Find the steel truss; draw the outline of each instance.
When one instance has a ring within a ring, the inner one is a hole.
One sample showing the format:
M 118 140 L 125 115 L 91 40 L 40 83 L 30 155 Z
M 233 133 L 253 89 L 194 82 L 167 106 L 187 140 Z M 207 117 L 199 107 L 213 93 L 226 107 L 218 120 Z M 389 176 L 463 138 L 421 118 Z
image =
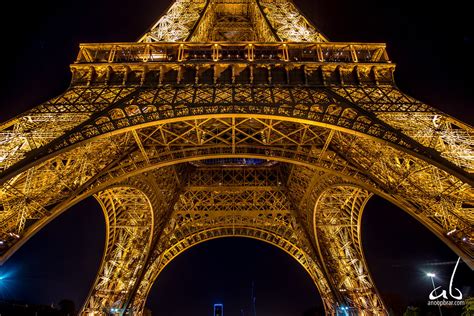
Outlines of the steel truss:
M 364 190 L 356 187 L 340 185 L 338 186 L 330 187 L 321 193 L 315 206 L 314 227 L 318 248 L 328 274 L 332 276 L 338 290 L 349 300 L 349 306 L 357 306 L 357 309 L 373 315 L 383 314 L 384 310 L 383 304 L 370 277 L 366 263 L 363 256 L 360 231 L 362 210 L 371 194 Z
M 106 244 L 101 266 L 94 285 L 83 309 L 83 314 L 93 314 L 98 311 L 122 310 L 130 300 L 136 288 L 141 281 L 150 254 L 169 218 L 179 190 L 179 185 L 176 168 L 170 167 L 160 169 L 147 175 L 142 175 L 129 179 L 95 195 L 101 206 L 106 220 Z
M 302 16 L 291 1 L 243 0 L 219 0 L 197 1 L 179 0 L 166 13 L 138 43 L 83 44 L 75 63 L 71 65 L 72 84 L 65 93 L 15 118 L 0 125 L 0 260 L 5 261 L 34 234 L 73 205 L 90 196 L 95 196 L 103 210 L 106 222 L 106 247 L 101 266 L 82 313 L 86 315 L 132 311 L 141 315 L 149 291 L 162 270 L 177 256 L 194 245 L 215 238 L 234 236 L 254 238 L 270 243 L 287 252 L 304 267 L 320 292 L 328 315 L 333 315 L 340 304 L 352 307 L 360 315 L 384 315 L 386 310 L 371 278 L 360 241 L 361 219 L 365 203 L 375 193 L 397 205 L 422 223 L 464 259 L 470 267 L 474 267 L 473 128 L 409 96 L 396 88 L 393 77 L 395 66 L 389 59 L 384 44 L 330 43 Z
M 172 4 L 167 13 L 158 20 L 153 26 L 150 31 L 145 34 L 140 40 L 140 42 L 147 42 L 162 41 L 167 42 L 182 41 L 187 39 L 191 32 L 191 31 L 199 19 L 209 0 L 177 0 Z
M 180 196 L 172 217 L 154 253 L 146 274 L 135 298 L 134 307 L 138 310 L 142 309 L 151 287 L 161 271 L 177 256 L 194 245 L 216 238 L 237 236 L 253 238 L 275 245 L 288 253 L 306 269 L 320 292 L 328 312 L 333 310 L 334 298 L 327 280 L 322 271 L 314 250 L 292 209 L 292 205 L 286 198 L 283 175 L 278 168 L 270 167 L 241 169 L 203 168 L 190 170 L 185 181 L 184 191 Z
M 237 38 L 224 36 L 218 39 L 230 41 L 253 40 L 264 42 L 284 41 L 301 42 L 318 42 L 327 41 L 326 37 L 319 32 L 299 11 L 291 1 L 253 0 L 241 0 L 229 2 L 220 0 L 176 0 L 166 14 L 162 16 L 140 40 L 140 42 L 171 42 L 188 40 L 193 41 L 203 41 L 216 40 L 216 31 L 222 34 L 229 32 L 239 33 Z M 234 18 L 229 20 L 228 16 Z

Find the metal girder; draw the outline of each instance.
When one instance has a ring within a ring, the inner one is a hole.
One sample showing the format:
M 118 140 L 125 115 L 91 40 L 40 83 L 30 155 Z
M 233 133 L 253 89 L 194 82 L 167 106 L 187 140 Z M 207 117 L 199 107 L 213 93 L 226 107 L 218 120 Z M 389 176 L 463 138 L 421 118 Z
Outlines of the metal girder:
M 42 152 L 27 158 L 0 174 L 4 178 L 25 168 L 24 164 L 33 158 L 38 161 L 55 152 L 104 134 L 114 133 L 151 124 L 160 124 L 160 122 L 174 121 L 188 117 L 195 117 L 215 115 L 220 116 L 224 115 L 266 119 L 274 116 L 291 121 L 304 121 L 309 125 L 324 126 L 331 125 L 335 128 L 351 133 L 364 134 L 393 144 L 442 168 L 446 168 L 465 182 L 472 183 L 472 177 L 461 168 L 445 158 L 434 148 L 428 148 L 377 118 L 369 112 L 329 93 L 325 89 L 317 88 L 282 87 L 258 87 L 250 86 L 246 88 L 237 86 L 186 86 L 180 87 L 166 86 L 158 89 L 147 89 L 138 93 L 128 101 L 120 102 L 116 107 L 111 108 L 71 131 L 53 144 L 45 147 Z
M 251 117 L 233 118 L 225 117 L 219 118 L 198 119 L 179 121 L 140 129 L 135 133 L 141 140 L 142 148 L 125 156 L 116 154 L 119 158 L 107 160 L 110 164 L 104 165 L 102 172 L 96 171 L 97 181 L 103 183 L 119 177 L 126 177 L 135 172 L 140 172 L 163 164 L 190 161 L 216 156 L 252 156 L 264 159 L 301 163 L 349 176 L 390 196 L 412 203 L 415 215 L 446 241 L 452 242 L 454 248 L 460 248 L 466 259 L 472 258 L 472 247 L 461 239 L 471 235 L 472 214 L 471 209 L 473 196 L 471 187 L 467 184 L 439 168 L 387 144 L 351 133 L 336 131 L 319 126 L 306 125 L 290 119 L 280 120 L 275 118 L 261 119 L 255 116 Z M 41 170 L 52 165 L 56 166 L 56 172 L 64 178 L 68 178 L 68 166 L 59 165 L 52 159 L 35 168 L 34 186 L 42 187 L 42 181 L 54 179 L 41 177 Z M 74 152 L 83 152 L 82 157 L 88 157 L 90 163 L 95 159 L 92 153 L 86 155 L 87 147 L 79 147 L 59 157 L 75 157 Z M 7 183 L 10 187 L 14 185 L 21 193 L 24 189 L 24 178 L 28 175 L 24 172 L 20 177 Z M 122 150 L 136 147 L 136 140 L 130 137 L 128 141 L 120 141 Z M 81 177 L 79 169 L 74 169 L 74 177 Z M 455 228 L 460 234 L 445 235 Z M 43 198 L 58 193 L 49 191 Z M 16 213 L 6 206 L 10 214 Z
M 136 89 L 132 88 L 88 87 L 76 87 L 70 89 L 61 95 L 48 101 L 9 121 L 0 124 L 0 172 L 4 171 L 17 162 L 25 158 L 31 153 L 36 152 L 41 148 L 64 135 L 66 132 L 86 121 L 94 114 L 103 110 L 129 94 Z
M 390 61 L 384 44 L 330 43 L 288 0 L 176 0 L 160 20 L 136 43 L 83 44 L 72 70 L 72 86 L 63 94 L 11 120 L 0 125 L 0 257 L 3 262 L 29 238 L 72 205 L 94 194 L 103 207 L 107 225 L 107 246 L 97 279 L 82 314 L 100 314 L 111 308 L 142 312 L 149 291 L 160 272 L 172 259 L 195 244 L 215 238 L 234 236 L 255 238 L 272 244 L 286 251 L 306 269 L 318 288 L 328 314 L 333 314 L 338 304 L 349 304 L 361 315 L 379 315 L 386 312 L 369 274 L 360 241 L 360 219 L 365 203 L 371 194 L 378 194 L 406 211 L 434 233 L 474 268 L 474 166 L 474 131 L 471 127 L 408 96 L 397 89 L 393 78 L 394 64 Z M 245 159 L 258 160 L 254 166 Z
M 7 181 L 0 191 L 0 237 L 3 242 L 0 247 L 3 256 L 16 243 L 22 243 L 27 240 L 28 231 L 34 231 L 36 227 L 41 227 L 57 215 L 53 210 L 56 205 L 74 195 L 78 189 L 96 175 L 113 161 L 122 155 L 122 151 L 130 147 L 130 139 L 127 133 L 113 137 L 90 142 L 68 152 L 57 156 Z
M 361 236 L 361 221 L 363 209 L 371 194 L 365 190 L 352 186 L 339 185 L 328 188 L 320 194 L 314 209 L 314 229 L 319 252 L 327 272 L 332 278 L 333 284 L 346 300 L 346 304 L 356 310 L 358 315 L 388 315 L 388 311 L 384 306 L 371 277 L 363 254 Z
M 280 1 L 266 0 L 256 0 L 263 10 L 265 16 L 277 34 L 280 40 L 284 41 L 305 42 L 324 42 L 329 40 L 322 34 L 304 17 L 291 0 Z
M 166 14 L 161 17 L 139 41 L 144 42 L 154 42 L 158 41 L 171 42 L 188 40 L 193 41 L 208 41 L 213 39 L 213 29 L 219 30 L 219 16 L 246 18 L 248 27 L 245 32 L 240 32 L 241 36 L 250 28 L 255 30 L 252 36 L 239 37 L 239 40 L 258 40 L 263 42 L 274 41 L 315 42 L 327 41 L 326 37 L 319 32 L 299 11 L 291 1 L 251 0 L 229 1 L 209 0 L 205 1 L 177 0 L 171 5 Z M 234 37 L 228 38 L 224 36 L 224 40 L 234 40 Z M 235 26 L 237 21 L 233 21 Z
M 318 250 L 325 273 L 331 276 L 330 281 L 334 291 L 340 298 L 339 304 L 351 307 L 351 315 L 389 315 L 371 278 L 365 259 L 361 241 L 361 224 L 362 214 L 365 204 L 372 194 L 358 185 L 343 178 L 323 172 L 318 173 L 306 168 L 294 166 L 291 171 L 292 177 L 288 180 L 289 195 L 293 201 L 300 201 L 298 209 L 302 222 L 310 233 L 310 238 Z
M 335 301 L 326 277 L 322 272 L 313 247 L 290 210 L 292 206 L 286 198 L 279 168 L 275 167 L 243 168 L 200 168 L 191 170 L 185 180 L 186 185 L 180 197 L 160 242 L 154 250 L 150 264 L 135 297 L 131 308 L 136 311 L 142 311 L 149 292 L 159 274 L 174 258 L 194 245 L 212 239 L 224 237 L 250 237 L 267 242 L 284 250 L 302 265 L 310 275 L 321 295 L 328 314 L 334 313 Z
M 103 209 L 106 225 L 106 245 L 99 273 L 83 308 L 81 314 L 88 315 L 111 310 L 123 311 L 128 304 L 143 276 L 145 267 L 149 259 L 150 252 L 160 237 L 164 227 L 168 222 L 176 196 L 179 191 L 179 185 L 174 174 L 175 169 L 172 167 L 160 169 L 146 176 L 142 175 L 126 181 L 94 195 Z
M 368 172 L 372 174 L 372 179 L 379 183 L 384 182 L 382 191 L 400 201 L 409 202 L 412 206 L 405 207 L 417 219 L 435 233 L 452 248 L 458 248 L 457 252 L 462 256 L 468 265 L 474 267 L 474 247 L 471 241 L 474 235 L 473 224 L 474 218 L 472 210 L 474 203 L 474 190 L 470 185 L 461 181 L 455 177 L 443 172 L 435 166 L 425 163 L 407 154 L 390 148 L 386 148 L 375 143 L 371 145 L 361 142 L 354 137 L 337 133 L 337 139 L 341 142 L 334 142 L 335 146 L 343 145 L 350 146 L 351 150 L 350 156 L 346 156 L 347 161 L 352 161 Z
M 148 199 L 141 191 L 131 187 L 117 187 L 97 194 L 96 197 L 103 209 L 106 220 L 106 244 L 101 266 L 95 283 L 83 309 L 84 313 L 109 310 L 113 308 L 121 308 L 137 280 L 150 248 L 153 226 L 153 213 L 151 205 Z
M 176 0 L 168 10 L 166 14 L 161 17 L 139 41 L 144 42 L 164 41 L 165 42 L 183 41 L 188 38 L 210 0 Z
M 347 87 L 332 89 L 337 93 L 374 114 L 381 120 L 418 142 L 423 146 L 434 149 L 444 158 L 463 169 L 469 173 L 474 173 L 474 132 L 472 127 L 429 106 L 405 94 L 393 87 L 384 87 L 362 88 Z

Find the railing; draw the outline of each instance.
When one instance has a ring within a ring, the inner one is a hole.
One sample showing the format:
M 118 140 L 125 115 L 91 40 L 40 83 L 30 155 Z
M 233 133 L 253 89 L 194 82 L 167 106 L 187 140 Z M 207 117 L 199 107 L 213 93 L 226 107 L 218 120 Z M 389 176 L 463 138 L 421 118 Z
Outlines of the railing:
M 100 44 L 81 44 L 79 54 L 75 64 L 88 63 L 118 63 L 189 62 L 303 62 L 368 63 L 390 63 L 385 44 L 337 43 L 226 43 L 219 42 L 213 43 L 192 43 L 188 42 L 178 43 L 158 43 L 122 43 Z

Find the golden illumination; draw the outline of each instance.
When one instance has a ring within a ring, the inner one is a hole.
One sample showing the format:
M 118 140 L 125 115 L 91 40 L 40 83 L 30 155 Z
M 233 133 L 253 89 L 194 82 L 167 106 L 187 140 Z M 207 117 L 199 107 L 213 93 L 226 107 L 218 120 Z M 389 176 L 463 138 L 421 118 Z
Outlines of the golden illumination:
M 66 92 L 0 125 L 0 260 L 5 261 L 34 234 L 73 205 L 93 195 L 103 208 L 107 229 L 105 253 L 97 277 L 80 315 L 104 315 L 104 311 L 133 310 L 135 315 L 141 315 L 150 289 L 160 272 L 177 256 L 196 244 L 216 238 L 235 236 L 254 238 L 271 244 L 288 253 L 305 268 L 320 293 L 327 315 L 334 315 L 336 306 L 343 304 L 357 310 L 359 315 L 387 315 L 386 309 L 367 268 L 360 237 L 362 212 L 369 198 L 376 194 L 399 206 L 436 234 L 470 266 L 474 268 L 474 250 L 470 241 L 474 236 L 474 196 L 472 174 L 474 170 L 474 131 L 471 127 L 401 92 L 394 83 L 395 66 L 390 60 L 384 43 L 331 43 L 287 0 L 178 0 L 137 43 L 82 44 L 75 63 L 71 65 L 72 83 Z

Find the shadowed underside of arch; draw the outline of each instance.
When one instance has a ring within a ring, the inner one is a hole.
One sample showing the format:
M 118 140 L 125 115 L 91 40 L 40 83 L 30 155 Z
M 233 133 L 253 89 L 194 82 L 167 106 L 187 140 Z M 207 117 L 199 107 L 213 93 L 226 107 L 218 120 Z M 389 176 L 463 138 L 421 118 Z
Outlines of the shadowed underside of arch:
M 142 251 L 150 253 L 128 263 L 136 270 L 116 272 L 111 267 L 122 266 L 111 256 L 119 254 L 126 261 L 128 251 L 113 251 L 117 247 L 124 247 L 127 241 L 110 241 L 96 282 L 84 311 L 99 311 L 105 308 L 143 308 L 149 288 L 161 269 L 165 249 L 160 247 L 159 239 L 176 208 L 175 202 L 185 187 L 186 174 L 194 174 L 188 168 L 205 167 L 200 161 L 229 158 L 238 159 L 261 159 L 267 168 L 275 162 L 284 174 L 275 186 L 284 186 L 297 218 L 307 235 L 303 240 L 312 247 L 310 256 L 313 263 L 317 263 L 318 280 L 325 280 L 326 285 L 317 284 L 329 315 L 337 304 L 347 304 L 368 315 L 383 313 L 384 308 L 368 272 L 360 244 L 360 222 L 353 218 L 359 218 L 364 203 L 350 200 L 352 189 L 347 193 L 349 201 L 338 201 L 339 213 L 316 206 L 320 195 L 324 205 L 331 205 L 330 201 L 338 196 L 346 196 L 340 192 L 326 193 L 320 191 L 334 184 L 357 186 L 360 192 L 375 192 L 396 203 L 418 219 L 464 257 L 469 254 L 470 248 L 459 249 L 461 236 L 446 234 L 454 229 L 466 234 L 469 228 L 470 188 L 445 171 L 387 142 L 337 127 L 282 117 L 267 118 L 234 114 L 142 125 L 94 138 L 63 151 L 8 181 L 23 191 L 26 184 L 41 180 L 35 187 L 57 186 L 57 190 L 44 190 L 42 196 L 48 209 L 47 217 L 33 200 L 28 203 L 29 210 L 22 209 L 29 225 L 24 225 L 21 231 L 16 220 L 6 221 L 15 231 L 24 233 L 23 238 L 9 250 L 8 255 L 53 218 L 73 204 L 94 193 L 104 196 L 113 192 L 119 196 L 108 200 L 120 201 L 122 197 L 111 188 L 128 181 L 154 183 L 146 195 L 170 189 L 154 212 L 159 214 L 160 224 L 129 231 L 130 227 L 126 225 L 120 231 L 149 242 Z M 221 221 L 243 221 L 240 227 L 251 228 L 246 220 L 256 225 L 253 219 L 257 214 L 249 213 L 247 218 L 243 218 L 241 213 L 230 212 L 222 215 Z M 207 189 L 200 188 L 202 196 L 195 195 L 188 202 L 193 206 L 196 199 L 203 199 L 224 182 L 215 180 Z M 244 175 L 235 179 L 242 186 L 232 189 L 242 195 Z M 178 163 L 189 164 L 177 172 L 172 166 Z M 318 221 L 312 222 L 312 209 L 319 220 L 327 219 L 318 226 Z M 146 240 L 139 236 L 145 231 L 154 231 Z M 167 180 L 144 180 L 141 178 L 157 178 L 166 176 Z M 136 249 L 137 245 L 130 239 L 128 245 Z M 19 196 L 12 194 L 7 198 L 18 200 Z M 346 203 L 356 208 L 346 211 Z M 200 227 L 198 220 L 189 225 Z M 209 223 L 203 222 L 202 227 L 210 228 Z M 338 243 L 334 243 L 334 235 L 338 236 Z M 327 293 L 320 289 L 325 287 L 330 289 Z M 78 174 L 77 164 L 83 168 Z M 361 197 L 368 197 L 368 193 L 361 193 Z M 11 214 L 18 214 L 14 209 L 10 209 Z M 349 211 L 351 222 L 346 222 Z M 50 174 L 47 178 L 38 175 Z M 269 201 L 275 196 L 266 196 Z M 167 188 L 157 189 L 164 184 Z M 11 239 L 16 235 L 6 235 Z M 122 294 L 113 294 L 115 290 Z
M 124 240 L 109 241 L 101 270 L 83 312 L 101 311 L 108 308 L 141 310 L 152 282 L 160 272 L 164 254 L 176 252 L 162 248 L 160 237 L 176 212 L 176 200 L 183 197 L 187 177 L 197 172 L 193 168 L 208 168 L 201 162 L 211 159 L 260 159 L 264 165 L 255 168 L 277 168 L 270 174 L 282 173 L 274 186 L 285 188 L 296 222 L 300 222 L 306 235 L 302 240 L 313 250 L 306 250 L 315 266 L 305 267 L 309 272 L 317 268 L 319 279 L 327 284 L 317 284 L 329 315 L 339 303 L 352 306 L 362 313 L 377 315 L 384 312 L 384 307 L 369 274 L 360 244 L 360 220 L 360 214 L 369 192 L 375 192 L 396 203 L 418 219 L 470 262 L 470 245 L 458 242 L 470 229 L 470 187 L 447 172 L 390 143 L 336 126 L 292 118 L 277 116 L 268 118 L 235 114 L 191 119 L 186 117 L 182 120 L 125 127 L 112 133 L 81 142 L 7 181 L 7 200 L 13 207 L 8 212 L 18 215 L 19 204 L 13 204 L 19 199 L 31 209 L 20 208 L 26 218 L 21 231 L 17 217 L 5 222 L 13 231 L 24 234 L 19 242 L 9 249 L 7 256 L 49 221 L 71 205 L 92 194 L 98 194 L 100 200 L 112 194 L 106 214 L 113 214 L 114 203 L 126 204 L 116 187 L 125 182 L 147 183 L 148 199 L 162 201 L 152 210 L 159 223 L 137 229 L 126 225 L 120 229 Z M 203 198 L 212 206 L 217 201 L 209 198 L 226 181 L 222 178 L 197 188 L 188 201 L 190 207 L 188 216 L 199 218 L 203 215 L 191 210 Z M 229 227 L 227 221 L 244 221 L 236 226 L 248 228 L 253 227 L 257 213 L 248 213 L 246 218 L 240 210 L 222 214 L 215 229 Z M 25 190 L 28 183 L 44 190 L 41 196 L 46 207 L 39 208 L 40 203 L 11 193 L 13 188 L 19 191 Z M 240 174 L 228 200 L 235 204 L 237 199 L 245 198 L 245 176 Z M 212 223 L 191 221 L 190 227 L 210 228 Z M 133 260 L 128 259 L 138 248 L 147 254 Z M 208 177 L 214 177 L 228 168 L 217 167 Z M 336 192 L 322 190 L 337 184 L 341 187 Z M 156 195 L 163 190 L 169 191 L 162 197 L 149 198 L 152 193 Z M 172 166 L 179 163 L 189 166 L 177 170 Z M 15 233 L 6 235 L 5 240 L 15 240 Z M 261 197 L 274 203 L 275 195 Z M 264 216 L 269 210 L 262 207 L 257 210 Z M 108 227 L 108 236 L 115 234 L 117 230 Z M 454 229 L 458 230 L 464 235 L 448 234 Z M 140 235 L 146 232 L 154 232 L 145 239 Z M 57 190 L 47 190 L 49 182 Z M 124 256 L 118 262 L 114 256 Z M 140 239 L 141 247 L 133 241 Z M 358 186 L 355 194 L 351 186 Z M 135 267 L 130 272 L 124 267 Z M 301 253 L 295 258 L 301 262 Z M 123 250 L 128 246 L 134 249 Z
M 3 187 L 2 237 L 4 241 L 3 248 L 7 251 L 19 241 L 27 238 L 58 212 L 79 198 L 132 176 L 163 166 L 204 159 L 231 157 L 250 157 L 274 160 L 300 165 L 341 176 L 395 200 L 439 236 L 472 266 L 472 246 L 462 240 L 472 234 L 472 189 L 470 185 L 431 162 L 418 158 L 416 154 L 387 142 L 334 125 L 289 117 L 236 114 L 220 114 L 206 117 L 186 117 L 173 121 L 157 122 L 125 127 L 82 142 L 60 151 L 55 155 L 45 156 L 44 161 L 37 159 L 34 166 L 6 181 Z M 341 114 L 334 123 L 343 122 L 343 110 L 332 107 Z M 119 120 L 126 123 L 127 116 Z M 303 192 L 306 188 L 297 188 Z
M 113 308 L 123 314 L 131 310 L 140 314 L 151 286 L 162 269 L 178 254 L 201 241 L 232 235 L 246 236 L 270 242 L 286 251 L 305 267 L 321 294 L 328 314 L 334 314 L 339 305 L 351 306 L 355 315 L 379 315 L 387 313 L 368 271 L 360 241 L 361 215 L 367 199 L 376 193 L 402 208 L 436 234 L 473 269 L 474 265 L 474 178 L 474 133 L 471 127 L 406 95 L 396 87 L 393 77 L 394 65 L 389 59 L 384 44 L 331 43 L 305 18 L 291 1 L 255 0 L 177 0 L 137 43 L 82 44 L 77 60 L 71 67 L 73 83 L 65 93 L 15 118 L 0 125 L 0 258 L 3 262 L 29 238 L 72 205 L 94 194 L 104 210 L 107 226 L 106 249 L 100 270 L 83 310 L 83 314 L 101 314 Z
M 230 237 L 238 237 L 249 238 L 261 241 L 277 247 L 285 252 L 298 262 L 306 271 L 318 289 L 319 293 L 323 293 L 324 297 L 323 302 L 327 310 L 331 311 L 334 304 L 334 300 L 318 264 L 316 263 L 311 255 L 306 253 L 291 241 L 286 240 L 285 237 L 280 235 L 281 233 L 269 230 L 257 229 L 253 222 L 250 226 L 224 225 L 221 223 L 222 226 L 215 228 L 209 228 L 184 237 L 169 248 L 160 256 L 156 260 L 140 286 L 137 296 L 133 303 L 135 309 L 142 310 L 151 289 L 161 273 L 171 262 L 175 258 L 192 247 L 201 243 L 215 239 Z
M 143 275 L 145 263 L 149 260 L 149 255 L 166 222 L 170 215 L 170 210 L 176 198 L 177 186 L 175 175 L 176 169 L 172 168 L 165 168 L 159 173 L 155 173 L 151 176 L 142 176 L 128 179 L 97 193 L 95 197 L 101 205 L 106 222 L 106 244 L 101 266 L 83 309 L 83 313 L 93 313 L 97 311 L 108 312 L 107 308 L 113 307 L 118 302 L 125 303 L 129 298 L 130 294 Z

